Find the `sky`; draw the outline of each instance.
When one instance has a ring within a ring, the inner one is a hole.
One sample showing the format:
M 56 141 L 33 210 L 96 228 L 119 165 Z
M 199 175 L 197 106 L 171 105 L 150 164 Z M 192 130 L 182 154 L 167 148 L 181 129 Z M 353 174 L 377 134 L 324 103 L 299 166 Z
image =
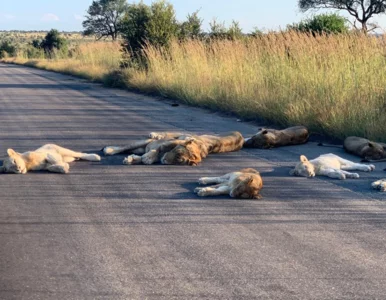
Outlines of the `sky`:
M 274 1 L 270 0 L 169 0 L 173 5 L 176 11 L 177 20 L 183 21 L 189 13 L 199 10 L 199 15 L 204 21 L 203 26 L 205 31 L 209 29 L 209 22 L 215 19 L 228 25 L 234 20 L 238 21 L 245 34 L 251 31 L 255 28 L 262 30 L 277 30 L 305 18 L 310 17 L 312 13 L 305 14 L 300 12 L 297 6 L 298 0 L 278 0 Z M 10 1 L 0 0 L 2 2 L 0 8 L 0 30 L 49 30 L 53 28 L 63 31 L 82 31 L 82 21 L 92 0 L 24 0 Z M 382 29 L 386 29 L 386 15 L 373 19 L 380 25 Z M 152 0 L 145 0 L 144 3 L 151 4 Z M 135 1 L 129 0 L 129 4 Z M 343 12 L 342 15 L 348 17 Z

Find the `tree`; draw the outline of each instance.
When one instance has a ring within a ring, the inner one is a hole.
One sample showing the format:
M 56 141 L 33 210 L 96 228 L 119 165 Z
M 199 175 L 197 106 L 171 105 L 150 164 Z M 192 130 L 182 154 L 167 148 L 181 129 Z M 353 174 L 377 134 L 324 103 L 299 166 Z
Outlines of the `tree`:
M 126 43 L 128 48 L 133 52 L 138 52 L 142 47 L 145 41 L 148 37 L 147 30 L 147 25 L 151 17 L 151 12 L 150 7 L 141 2 L 142 3 L 136 4 L 130 4 L 127 9 L 125 14 L 122 20 L 122 24 L 121 28 L 122 30 L 122 35 Z
M 356 20 L 361 24 L 361 30 L 365 33 L 375 29 L 376 25 L 367 23 L 375 15 L 385 13 L 386 9 L 386 0 L 299 0 L 298 4 L 300 9 L 305 12 L 311 9 L 320 9 L 324 8 L 329 9 L 344 10 L 348 12 L 349 14 L 355 18 L 354 26 L 356 29 Z M 371 28 L 368 28 L 370 24 Z
M 202 33 L 202 28 L 201 28 L 203 21 L 203 20 L 198 17 L 198 11 L 193 12 L 195 13 L 189 14 L 188 13 L 187 20 L 183 22 L 180 26 L 180 32 L 179 34 L 181 38 L 195 38 L 199 37 Z
M 233 20 L 231 25 L 230 26 L 227 31 L 228 38 L 232 40 L 234 40 L 242 38 L 243 35 L 242 30 L 240 27 L 239 22 Z
M 172 38 L 177 36 L 178 32 L 178 24 L 175 17 L 175 12 L 173 6 L 169 3 L 163 0 L 153 2 L 150 7 L 142 2 L 138 4 L 130 4 L 127 9 L 122 21 L 122 35 L 126 43 L 127 48 L 133 52 L 138 52 L 146 42 L 156 46 L 166 46 Z
M 215 38 L 226 38 L 227 36 L 227 30 L 224 22 L 218 22 L 216 18 L 215 18 L 209 23 L 210 29 L 210 34 L 209 32 L 210 37 Z
M 178 30 L 178 24 L 175 15 L 175 11 L 173 5 L 163 0 L 161 0 L 152 3 L 150 7 L 151 13 L 151 17 L 149 21 L 146 25 L 147 33 L 148 35 L 147 40 L 153 45 L 159 46 L 163 46 L 167 45 L 172 38 L 177 36 Z
M 60 35 L 59 31 L 55 29 L 51 29 L 46 35 L 44 39 L 42 41 L 40 47 L 44 49 L 46 52 L 50 52 L 54 50 L 54 49 L 61 50 L 67 47 L 67 42 L 64 38 L 60 37 Z
M 343 17 L 336 14 L 319 14 L 321 15 L 316 15 L 309 19 L 302 21 L 297 24 L 289 25 L 287 28 L 290 30 L 294 30 L 304 32 L 310 32 L 314 34 L 318 34 L 327 33 L 327 34 L 334 33 L 344 33 L 348 32 L 347 20 Z
M 85 29 L 83 33 L 85 35 L 96 35 L 98 40 L 106 37 L 110 37 L 114 40 L 116 40 L 120 31 L 121 20 L 127 8 L 126 0 L 94 0 L 88 10 L 86 20 L 82 24 Z

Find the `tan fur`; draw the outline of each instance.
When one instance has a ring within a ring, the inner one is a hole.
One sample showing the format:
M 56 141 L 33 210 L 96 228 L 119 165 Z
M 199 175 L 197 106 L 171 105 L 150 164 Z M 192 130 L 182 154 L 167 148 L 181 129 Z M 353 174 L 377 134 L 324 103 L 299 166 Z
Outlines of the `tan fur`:
M 30 151 L 23 153 L 19 153 L 11 149 L 7 150 L 8 157 L 3 161 L 3 165 L 0 170 L 7 173 L 25 174 L 29 171 L 46 170 L 58 173 L 69 173 L 69 165 L 68 163 L 78 159 L 93 161 L 100 161 L 101 158 L 96 154 L 90 154 L 77 152 L 52 144 L 47 144 L 34 151 Z
M 382 161 L 386 160 L 386 144 L 374 142 L 364 138 L 354 136 L 350 136 L 345 139 L 344 144 L 344 148 L 347 152 L 358 156 L 368 161 Z
M 373 171 L 376 167 L 373 165 L 368 165 L 356 163 L 342 158 L 334 154 L 331 153 L 322 155 L 312 160 L 309 160 L 303 155 L 300 156 L 300 162 L 297 163 L 294 169 L 290 171 L 290 175 L 308 177 L 313 177 L 317 175 L 327 176 L 331 178 L 336 178 L 342 180 L 348 178 L 359 178 L 359 174 L 347 172 L 347 171 L 356 170 L 367 172 Z
M 106 155 L 112 155 L 124 152 L 129 151 L 133 154 L 124 159 L 123 164 L 136 164 L 140 163 L 149 164 L 160 162 L 163 164 L 192 165 L 196 165 L 210 153 L 215 153 L 235 151 L 241 149 L 244 141 L 242 135 L 238 132 L 234 132 L 224 135 L 217 136 L 211 135 L 194 135 L 183 133 L 169 133 L 171 132 L 158 133 L 152 132 L 149 139 L 136 141 L 126 146 L 121 147 L 117 146 L 109 146 L 102 149 Z
M 228 173 L 223 176 L 217 177 L 203 177 L 199 179 L 199 184 L 207 184 L 216 183 L 216 185 L 208 187 L 198 187 L 193 191 L 200 196 L 213 196 L 218 195 L 229 194 L 231 198 L 254 199 L 261 199 L 260 191 L 263 186 L 263 182 L 259 172 L 251 168 L 246 168 L 248 169 L 243 169 L 236 172 Z
M 386 179 L 381 179 L 376 181 L 371 184 L 373 188 L 382 192 L 385 192 L 386 190 Z
M 293 126 L 295 127 L 290 127 L 283 130 L 267 129 L 263 128 L 257 133 L 253 136 L 245 140 L 244 147 L 255 148 L 269 149 L 270 148 L 290 145 L 294 145 L 306 143 L 308 141 L 309 135 L 307 128 L 303 126 Z

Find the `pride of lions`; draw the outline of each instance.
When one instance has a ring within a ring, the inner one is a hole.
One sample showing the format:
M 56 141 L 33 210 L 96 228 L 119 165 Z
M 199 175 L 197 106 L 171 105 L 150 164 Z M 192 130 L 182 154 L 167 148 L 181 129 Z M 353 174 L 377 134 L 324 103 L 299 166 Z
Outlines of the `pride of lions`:
M 208 154 L 237 151 L 244 147 L 251 148 L 269 149 L 282 146 L 302 144 L 308 142 L 309 132 L 305 126 L 296 126 L 281 130 L 261 128 L 253 137 L 245 138 L 238 132 L 233 132 L 221 135 L 197 135 L 179 132 L 152 132 L 146 139 L 133 141 L 124 146 L 107 146 L 102 149 L 105 156 L 123 153 L 130 154 L 122 162 L 127 165 L 138 164 L 148 165 L 158 163 L 172 165 L 182 165 L 197 166 Z M 76 160 L 101 161 L 100 155 L 73 151 L 53 144 L 47 144 L 35 150 L 23 153 L 19 153 L 12 149 L 7 150 L 8 155 L 0 168 L 0 172 L 7 173 L 25 174 L 29 171 L 44 170 L 57 173 L 68 173 L 70 168 L 69 163 Z M 233 198 L 252 199 L 261 199 L 260 192 L 263 186 L 263 181 L 258 170 L 247 168 L 216 177 L 201 177 L 198 182 L 202 185 L 215 184 L 211 186 L 197 187 L 194 191 L 199 196 L 210 196 L 226 194 Z M 343 180 L 347 178 L 359 178 L 359 174 L 350 172 L 355 170 L 367 172 L 373 171 L 376 167 L 371 164 L 356 163 L 342 158 L 330 152 L 310 160 L 304 155 L 300 155 L 300 160 L 290 172 L 290 175 L 308 177 L 319 175 Z M 351 136 L 345 139 L 343 147 L 347 152 L 358 156 L 367 162 L 386 161 L 386 144 L 378 143 L 363 138 Z M 386 179 L 381 179 L 372 183 L 373 188 L 382 191 L 386 191 Z

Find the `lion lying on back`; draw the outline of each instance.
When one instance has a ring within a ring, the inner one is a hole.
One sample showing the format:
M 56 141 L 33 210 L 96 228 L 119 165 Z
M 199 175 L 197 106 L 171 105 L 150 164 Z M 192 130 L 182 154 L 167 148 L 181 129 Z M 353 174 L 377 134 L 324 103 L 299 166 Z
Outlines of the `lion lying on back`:
M 283 146 L 290 145 L 294 145 L 306 143 L 308 141 L 309 135 L 307 128 L 303 126 L 294 126 L 283 130 L 267 129 L 263 128 L 257 133 L 252 137 L 245 140 L 244 147 L 255 148 L 269 149 L 270 148 Z
M 30 151 L 23 153 L 19 153 L 11 149 L 7 150 L 8 157 L 3 161 L 3 165 L 0 169 L 0 172 L 21 174 L 25 174 L 29 171 L 45 170 L 58 173 L 69 173 L 69 163 L 79 159 L 91 161 L 101 161 L 100 155 L 77 152 L 52 144 L 47 144 L 34 151 Z
M 159 162 L 163 164 L 191 165 L 194 166 L 201 162 L 208 154 L 226 152 L 236 151 L 242 148 L 244 141 L 242 135 L 238 132 L 232 132 L 228 134 L 219 136 L 209 135 L 194 135 L 182 133 L 164 132 L 166 133 L 156 133 L 152 132 L 149 139 L 136 141 L 122 147 L 116 146 L 108 146 L 103 149 L 104 155 L 112 155 L 125 152 L 133 153 L 123 160 L 123 164 L 151 164 Z
M 303 155 L 300 156 L 300 162 L 297 163 L 294 169 L 290 171 L 290 175 L 300 176 L 307 177 L 313 177 L 317 175 L 327 176 L 331 178 L 336 178 L 342 180 L 348 178 L 359 178 L 359 174 L 347 172 L 347 171 L 356 170 L 367 172 L 373 171 L 376 167 L 373 165 L 367 165 L 353 162 L 342 158 L 334 154 L 331 153 L 322 155 L 312 160 L 309 160 Z
M 381 161 L 386 160 L 386 144 L 382 143 L 373 142 L 367 139 L 355 136 L 351 136 L 346 138 L 343 146 L 345 150 L 349 153 L 356 155 L 362 158 L 367 161 Z

